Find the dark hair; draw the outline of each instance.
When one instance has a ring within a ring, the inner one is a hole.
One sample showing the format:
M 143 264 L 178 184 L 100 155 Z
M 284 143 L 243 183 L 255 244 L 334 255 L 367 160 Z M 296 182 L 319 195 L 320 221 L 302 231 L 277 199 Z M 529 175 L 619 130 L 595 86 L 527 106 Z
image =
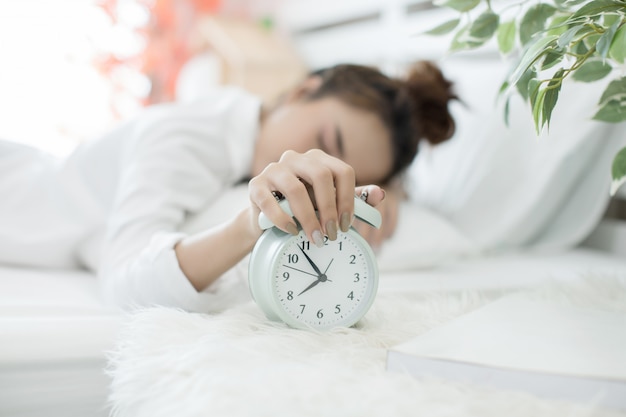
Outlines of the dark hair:
M 382 183 L 387 182 L 410 165 L 417 153 L 419 140 L 425 139 L 432 144 L 438 144 L 450 138 L 455 130 L 455 123 L 448 109 L 448 102 L 458 98 L 452 91 L 452 83 L 445 78 L 440 70 L 434 63 L 427 61 L 419 61 L 411 67 L 406 79 L 392 78 L 371 67 L 349 64 L 342 64 L 312 72 L 310 76 L 320 76 L 322 80 L 321 86 L 309 95 L 308 99 L 316 99 L 329 96 L 336 97 L 348 104 L 378 114 L 391 133 L 393 146 L 394 160 L 391 171 Z

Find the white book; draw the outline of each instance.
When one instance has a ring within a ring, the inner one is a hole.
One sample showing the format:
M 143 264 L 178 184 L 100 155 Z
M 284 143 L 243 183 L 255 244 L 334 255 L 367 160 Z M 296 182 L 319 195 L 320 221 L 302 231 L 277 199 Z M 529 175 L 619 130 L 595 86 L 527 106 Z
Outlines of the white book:
M 389 350 L 387 357 L 387 370 L 408 373 L 418 377 L 435 377 L 464 382 L 478 383 L 507 389 L 522 390 L 540 396 L 606 406 L 626 410 L 626 313 L 604 311 L 584 308 L 547 301 L 537 301 L 523 295 L 514 295 L 504 297 L 479 309 L 448 322 Z

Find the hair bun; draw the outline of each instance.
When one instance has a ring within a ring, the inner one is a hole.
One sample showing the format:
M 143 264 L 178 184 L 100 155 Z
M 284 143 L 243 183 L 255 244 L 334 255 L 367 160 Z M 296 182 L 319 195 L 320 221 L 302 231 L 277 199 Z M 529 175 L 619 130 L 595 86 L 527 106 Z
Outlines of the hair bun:
M 448 103 L 452 100 L 458 98 L 452 89 L 453 83 L 445 78 L 438 66 L 430 61 L 417 61 L 410 69 L 405 83 L 414 106 L 414 112 L 413 116 L 422 137 L 432 144 L 438 144 L 452 137 L 455 131 L 455 122 L 448 109 Z

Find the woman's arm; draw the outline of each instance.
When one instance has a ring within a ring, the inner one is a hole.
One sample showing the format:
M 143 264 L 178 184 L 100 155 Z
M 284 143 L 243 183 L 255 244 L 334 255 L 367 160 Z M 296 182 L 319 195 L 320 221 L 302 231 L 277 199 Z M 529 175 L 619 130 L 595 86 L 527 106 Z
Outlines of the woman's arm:
M 177 307 L 192 311 L 205 311 L 212 303 L 201 292 L 249 253 L 262 231 L 258 225 L 258 215 L 262 210 L 273 223 L 287 232 L 296 232 L 294 220 L 281 210 L 272 192 L 277 191 L 289 199 L 294 214 L 312 241 L 317 233 L 326 234 L 334 240 L 333 228 L 347 230 L 353 219 L 354 175 L 351 166 L 318 150 L 301 154 L 287 151 L 281 160 L 269 166 L 249 183 L 250 206 L 221 225 L 190 236 L 177 232 L 186 212 L 192 212 L 203 206 L 208 196 L 214 197 L 221 187 L 216 174 L 211 174 L 202 161 L 208 158 L 198 158 L 199 149 L 171 145 L 168 141 L 152 141 L 150 148 L 143 151 L 144 155 L 133 159 L 122 175 L 123 185 L 110 222 L 100 274 L 106 297 L 115 303 L 124 306 L 157 304 Z M 375 205 L 383 198 L 383 191 L 371 185 L 369 203 Z M 319 220 L 315 213 L 316 208 L 320 214 Z
M 198 291 L 202 291 L 247 255 L 252 249 L 261 233 L 260 227 L 250 224 L 252 208 L 247 208 L 223 224 L 194 235 L 186 237 L 175 246 L 175 252 L 181 269 L 194 288 Z
M 338 229 L 346 231 L 352 222 L 354 193 L 360 193 L 365 187 L 355 188 L 353 169 L 343 162 L 318 150 L 301 154 L 289 151 L 276 163 L 270 165 L 260 174 L 249 182 L 249 190 L 251 205 L 226 223 L 198 234 L 185 238 L 176 245 L 175 249 L 180 267 L 196 290 L 200 291 L 207 287 L 250 252 L 262 232 L 257 223 L 259 213 L 263 210 L 273 223 L 288 233 L 297 233 L 297 227 L 293 219 L 284 213 L 278 204 L 272 192 L 278 192 L 288 199 L 294 215 L 312 241 L 316 233 L 327 235 L 332 240 L 336 239 Z M 385 192 L 377 186 L 367 186 L 369 204 L 376 206 L 383 200 Z M 346 190 L 345 194 L 338 191 Z

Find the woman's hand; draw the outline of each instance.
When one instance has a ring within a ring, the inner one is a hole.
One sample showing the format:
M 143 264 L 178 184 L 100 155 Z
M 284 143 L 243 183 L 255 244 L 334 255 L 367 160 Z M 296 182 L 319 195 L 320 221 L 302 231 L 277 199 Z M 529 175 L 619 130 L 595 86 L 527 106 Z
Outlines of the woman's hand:
M 381 247 L 384 241 L 392 236 L 397 226 L 400 201 L 405 198 L 402 188 L 396 184 L 387 189 L 386 191 L 378 187 L 374 188 L 370 186 L 358 188 L 357 195 L 360 195 L 361 189 L 366 189 L 368 193 L 367 203 L 379 209 L 382 217 L 382 224 L 378 230 L 367 223 L 357 220 L 354 226 L 361 236 L 365 238 L 372 247 L 375 252 Z M 373 188 L 374 192 L 369 191 Z
M 280 230 L 296 235 L 298 231 L 295 221 L 281 209 L 274 194 L 282 195 L 288 200 L 293 213 L 305 232 L 309 240 L 318 246 L 323 246 L 325 234 L 331 241 L 336 239 L 338 230 L 347 231 L 351 225 L 354 218 L 354 199 L 355 191 L 359 194 L 364 187 L 355 188 L 355 174 L 353 168 L 339 159 L 333 157 L 320 150 L 315 149 L 302 153 L 288 151 L 283 154 L 278 162 L 270 164 L 258 175 L 249 182 L 249 194 L 251 202 L 251 222 L 261 233 L 257 223 L 258 214 L 262 211 Z M 376 206 L 384 197 L 384 191 L 376 186 L 367 186 L 369 203 Z M 320 218 L 316 214 L 316 209 Z

